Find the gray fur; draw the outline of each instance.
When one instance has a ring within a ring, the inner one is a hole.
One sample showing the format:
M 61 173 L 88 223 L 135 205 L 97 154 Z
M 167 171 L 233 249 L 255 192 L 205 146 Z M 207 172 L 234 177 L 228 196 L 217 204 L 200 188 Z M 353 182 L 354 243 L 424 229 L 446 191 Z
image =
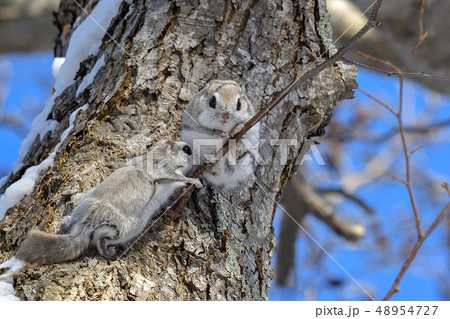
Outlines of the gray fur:
M 193 148 L 195 164 L 207 163 L 225 142 L 229 138 L 239 131 L 248 120 L 255 115 L 255 110 L 242 88 L 235 81 L 227 81 L 215 80 L 206 85 L 190 102 L 183 114 L 181 138 Z M 242 137 L 250 142 L 251 146 L 247 148 L 241 141 L 235 144 L 225 156 L 212 168 L 204 174 L 204 178 L 210 183 L 219 188 L 233 188 L 245 183 L 253 173 L 259 159 L 258 149 L 260 140 L 259 129 L 259 122 Z M 217 144 L 213 146 L 203 146 L 198 154 L 195 144 L 198 144 L 200 139 L 208 140 L 207 145 Z M 213 95 L 217 101 L 214 109 L 209 103 Z M 223 115 L 230 117 L 227 121 L 223 121 Z M 240 101 L 240 110 L 236 109 L 238 101 Z
M 201 188 L 200 181 L 184 176 L 191 166 L 191 156 L 182 150 L 188 144 L 181 142 L 170 142 L 152 150 L 148 154 L 134 158 L 115 171 L 101 183 L 83 196 L 78 203 L 66 227 L 70 229 L 69 234 L 63 235 L 51 234 L 36 230 L 31 231 L 27 238 L 23 241 L 17 252 L 16 257 L 20 259 L 32 262 L 57 263 L 77 258 L 90 247 L 95 248 L 104 258 L 112 258 L 115 254 L 115 246 L 125 243 L 138 236 L 144 229 L 150 219 L 170 197 L 177 188 L 184 186 L 190 182 Z

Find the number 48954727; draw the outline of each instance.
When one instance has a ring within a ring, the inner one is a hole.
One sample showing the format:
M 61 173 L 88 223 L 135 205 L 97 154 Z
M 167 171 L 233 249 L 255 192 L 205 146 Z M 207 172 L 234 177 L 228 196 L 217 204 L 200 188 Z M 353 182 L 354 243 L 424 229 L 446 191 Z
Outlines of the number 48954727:
M 403 306 L 390 306 L 386 305 L 388 306 L 381 306 L 377 307 L 376 312 L 380 315 L 407 315 L 405 314 L 414 315 L 435 315 L 438 308 L 438 306 L 409 306 L 411 307 Z

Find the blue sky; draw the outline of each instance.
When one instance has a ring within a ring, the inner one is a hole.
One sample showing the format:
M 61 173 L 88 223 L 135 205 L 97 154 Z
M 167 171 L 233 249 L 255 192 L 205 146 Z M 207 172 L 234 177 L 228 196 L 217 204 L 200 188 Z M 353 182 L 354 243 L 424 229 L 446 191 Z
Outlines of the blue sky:
M 312 218 L 307 218 L 308 226 L 315 239 L 326 247 L 330 247 L 330 254 L 363 286 L 367 285 L 373 288 L 377 298 L 382 297 L 391 284 L 405 256 L 381 251 L 369 250 L 375 240 L 369 230 L 368 236 L 358 244 L 350 245 L 337 236 L 331 235 L 329 230 L 321 223 Z M 2 74 L 7 74 L 7 80 L 0 83 L 6 95 L 4 102 L 6 113 L 18 112 L 23 116 L 28 113 L 27 128 L 31 127 L 31 118 L 37 113 L 36 105 L 43 105 L 50 92 L 52 83 L 51 66 L 53 58 L 50 51 L 30 54 L 8 54 L 0 64 Z M 317 284 L 317 300 L 339 300 L 343 299 L 360 300 L 364 298 L 362 293 L 349 277 L 328 257 L 323 257 L 323 267 L 319 269 L 304 266 L 306 252 L 312 247 L 309 238 L 301 234 L 296 241 L 297 263 L 293 285 L 289 287 L 276 287 L 274 281 L 268 297 L 272 300 L 303 300 L 308 282 Z M 409 214 L 410 206 L 404 187 L 389 180 L 382 180 L 377 183 L 366 185 L 357 190 L 357 194 L 363 198 L 378 211 L 374 217 L 366 216 L 351 204 L 339 204 L 338 209 L 346 216 L 368 225 L 378 219 L 384 232 L 393 236 L 389 243 L 397 248 L 404 244 L 405 238 L 402 233 L 395 235 L 400 227 L 413 227 L 413 221 Z M 440 243 L 445 242 L 444 228 L 440 227 L 427 241 L 400 285 L 402 292 L 394 295 L 393 300 L 436 300 L 441 298 L 439 291 L 439 282 L 426 271 L 432 268 L 439 272 L 449 268 L 449 252 Z M 409 81 L 405 87 L 405 125 L 417 125 L 424 122 L 433 122 L 450 117 L 450 99 L 437 96 L 419 85 Z M 441 141 L 435 144 L 423 138 L 423 151 L 417 153 L 413 159 L 414 165 L 423 169 L 439 179 L 450 181 L 450 169 L 448 162 L 450 151 L 450 144 L 446 137 L 450 133 L 448 129 L 441 133 Z M 369 123 L 367 130 L 376 133 L 385 132 L 396 126 L 395 120 L 387 111 L 376 109 L 371 101 L 359 92 L 357 97 L 354 101 L 341 103 L 336 109 L 333 119 L 352 127 L 351 120 L 356 103 L 367 105 L 368 109 L 380 113 L 380 118 Z M 396 79 L 359 70 L 358 81 L 360 87 L 389 103 L 395 103 L 397 99 L 398 87 Z M 23 136 L 7 128 L 0 126 L 0 175 L 9 171 L 17 157 Z M 368 149 L 372 152 L 383 151 L 383 145 L 364 142 L 354 142 L 345 149 L 351 162 L 347 165 L 349 170 L 363 168 L 366 164 L 364 155 Z M 419 203 L 425 225 L 429 223 L 443 205 L 427 204 L 426 198 Z M 328 278 L 338 279 L 343 282 L 339 290 L 326 285 Z M 402 178 L 403 160 L 400 156 L 393 166 Z M 278 234 L 282 211 L 278 210 L 274 222 L 275 232 Z M 439 195 L 438 204 L 444 204 L 447 199 Z M 319 172 L 328 168 L 316 166 L 311 168 Z M 323 180 L 322 184 L 335 184 L 335 180 Z M 393 263 L 379 265 L 387 260 Z M 419 191 L 418 198 L 422 198 Z
M 0 73 L 10 75 L 0 84 L 4 97 L 4 110 L 5 114 L 17 113 L 20 116 L 26 119 L 27 130 L 31 128 L 32 120 L 44 103 L 45 99 L 50 95 L 53 78 L 51 72 L 51 66 L 53 61 L 52 52 L 39 52 L 30 54 L 20 53 L 16 53 L 4 55 L 4 60 L 0 60 Z M 14 162 L 17 158 L 21 143 L 25 136 L 1 125 L 0 126 L 0 175 L 10 171 Z

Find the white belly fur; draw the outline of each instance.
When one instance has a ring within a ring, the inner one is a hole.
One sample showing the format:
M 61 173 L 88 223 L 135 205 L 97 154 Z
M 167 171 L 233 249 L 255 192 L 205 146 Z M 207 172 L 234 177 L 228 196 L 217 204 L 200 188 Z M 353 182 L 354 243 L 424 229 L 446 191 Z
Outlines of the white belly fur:
M 148 205 L 145 209 L 142 216 L 135 226 L 128 234 L 124 234 L 122 238 L 112 242 L 111 244 L 115 245 L 119 244 L 123 244 L 137 237 L 143 232 L 147 225 L 149 221 L 159 210 L 165 204 L 176 189 L 186 185 L 182 182 L 174 182 L 172 183 L 156 184 L 154 194 Z M 149 227 L 152 225 L 150 223 Z

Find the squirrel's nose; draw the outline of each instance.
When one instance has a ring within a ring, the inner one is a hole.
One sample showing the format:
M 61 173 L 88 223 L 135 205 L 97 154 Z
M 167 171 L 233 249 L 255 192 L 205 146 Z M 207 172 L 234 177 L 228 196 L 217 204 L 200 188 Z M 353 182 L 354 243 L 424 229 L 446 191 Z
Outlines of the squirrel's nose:
M 229 120 L 229 114 L 227 113 L 222 113 L 222 119 L 227 120 Z

